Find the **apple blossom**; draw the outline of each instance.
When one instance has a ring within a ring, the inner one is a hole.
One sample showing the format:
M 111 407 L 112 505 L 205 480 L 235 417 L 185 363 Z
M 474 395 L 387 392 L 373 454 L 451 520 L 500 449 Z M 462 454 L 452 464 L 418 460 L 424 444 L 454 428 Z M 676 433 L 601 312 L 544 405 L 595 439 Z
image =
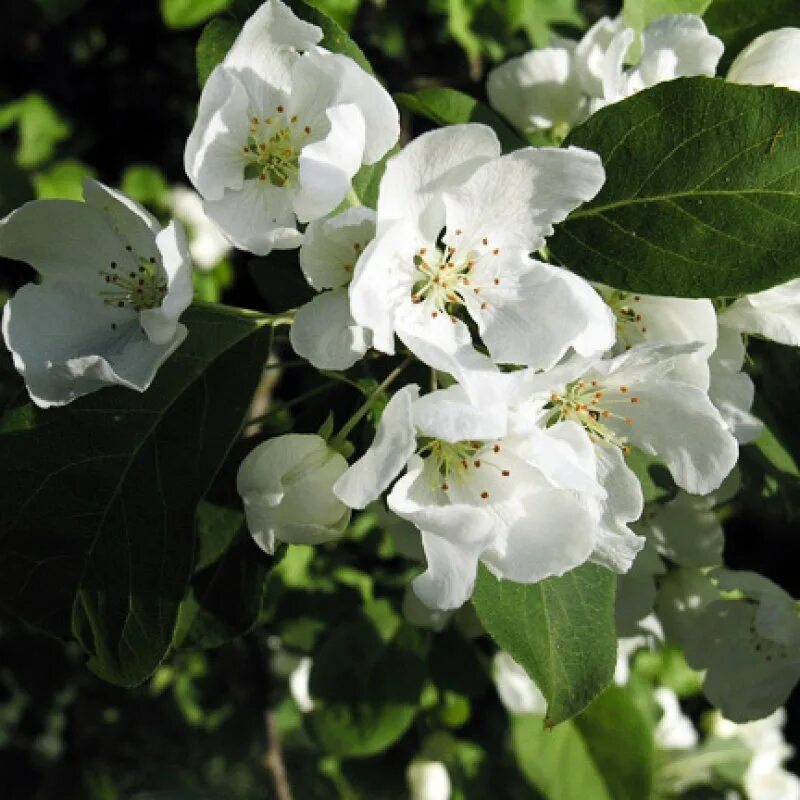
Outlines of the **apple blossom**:
M 407 767 L 406 776 L 410 794 L 410 800 L 449 800 L 451 796 L 451 783 L 448 771 L 443 763 L 438 761 L 416 760 Z
M 531 417 L 550 423 L 576 421 L 583 427 L 586 436 L 603 452 L 609 445 L 625 452 L 631 444 L 665 462 L 678 486 L 697 494 L 706 494 L 717 488 L 735 465 L 738 455 L 737 443 L 705 392 L 693 385 L 676 380 L 671 374 L 674 358 L 692 350 L 691 345 L 677 346 L 640 344 L 612 359 L 590 359 L 574 357 L 549 372 L 537 373 L 527 370 L 509 376 L 513 397 Z
M 263 256 L 272 250 L 298 247 L 303 238 L 296 225 L 332 213 L 350 190 L 351 180 L 362 164 L 376 163 L 396 142 L 400 131 L 397 107 L 378 82 L 348 57 L 319 48 L 322 30 L 297 18 L 281 0 L 268 0 L 247 21 L 222 63 L 211 73 L 201 95 L 197 120 L 186 144 L 184 169 L 205 202 L 205 210 L 235 246 Z
M 690 718 L 683 713 L 676 692 L 664 686 L 655 688 L 654 697 L 661 709 L 662 714 L 654 731 L 654 740 L 658 747 L 665 750 L 688 750 L 697 746 L 699 739 L 698 734 Z
M 297 310 L 290 332 L 290 341 L 295 352 L 319 369 L 344 370 L 349 368 L 366 353 L 370 342 L 369 332 L 355 323 L 351 315 L 347 287 L 351 280 L 355 264 L 360 254 L 375 235 L 375 214 L 370 208 L 355 207 L 335 216 L 311 222 L 306 229 L 304 240 L 299 252 L 300 266 L 310 286 L 320 293 L 311 301 Z
M 701 18 L 690 13 L 662 17 L 651 24 L 641 33 L 641 52 L 635 63 L 626 69 L 625 65 L 636 40 L 635 30 L 625 27 L 621 16 L 614 19 L 603 17 L 589 29 L 580 42 L 556 40 L 547 48 L 533 51 L 511 60 L 492 71 L 487 79 L 487 91 L 491 104 L 520 129 L 525 131 L 551 129 L 561 135 L 607 104 L 616 102 L 651 86 L 680 77 L 703 75 L 713 77 L 724 48 L 720 40 L 710 34 Z
M 317 544 L 337 538 L 343 533 L 350 519 L 350 510 L 333 495 L 332 486 L 347 468 L 347 462 L 341 454 L 331 448 L 321 436 L 310 434 L 288 434 L 265 441 L 253 449 L 241 463 L 237 476 L 237 490 L 243 502 L 248 528 L 255 541 L 266 553 L 273 554 L 278 541 L 299 544 Z
M 389 509 L 420 529 L 428 569 L 411 584 L 424 604 L 434 608 L 457 608 L 470 597 L 479 560 L 498 576 L 527 584 L 568 571 L 592 557 L 596 549 L 607 550 L 598 531 L 605 492 L 589 472 L 569 471 L 576 459 L 567 438 L 535 442 L 523 437 L 505 438 L 507 423 L 504 405 L 472 407 L 463 388 L 457 385 L 419 398 L 416 384 L 398 390 L 384 411 L 373 444 L 334 486 L 335 495 L 352 508 L 363 508 L 390 486 L 405 467 L 406 473 L 396 482 L 387 499 Z
M 2 321 L 3 337 L 33 401 L 41 407 L 62 406 L 83 395 L 109 385 L 119 385 L 142 392 L 149 387 L 159 367 L 183 342 L 188 330 L 177 320 L 192 300 L 191 263 L 182 227 L 174 221 L 164 228 L 147 211 L 127 197 L 87 177 L 83 184 L 85 202 L 51 199 L 29 202 L 0 221 L 0 255 L 30 263 L 43 277 L 42 283 L 25 285 L 4 305 Z
M 565 150 L 527 148 L 502 156 L 494 131 L 484 125 L 466 124 L 423 134 L 390 160 L 380 186 L 377 214 L 377 237 L 360 257 L 350 289 L 352 317 L 373 333 L 374 348 L 393 354 L 395 333 L 416 356 L 435 369 L 453 374 L 474 399 L 481 393 L 484 376 L 496 371 L 491 360 L 474 349 L 467 319 L 473 321 L 494 362 L 546 368 L 557 362 L 571 347 L 583 355 L 601 352 L 613 344 L 613 322 L 610 313 L 586 282 L 563 269 L 533 260 L 528 254 L 541 248 L 557 223 L 574 208 L 597 193 L 605 177 L 597 155 L 574 147 Z

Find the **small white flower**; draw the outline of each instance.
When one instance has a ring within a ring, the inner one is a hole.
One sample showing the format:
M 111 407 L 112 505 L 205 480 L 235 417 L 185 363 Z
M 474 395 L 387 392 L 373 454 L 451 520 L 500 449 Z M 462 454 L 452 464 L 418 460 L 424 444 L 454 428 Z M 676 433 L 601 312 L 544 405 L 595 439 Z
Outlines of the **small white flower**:
M 407 767 L 406 776 L 410 794 L 410 800 L 449 800 L 451 796 L 451 781 L 447 770 L 444 764 L 438 761 L 416 760 Z
M 495 654 L 492 664 L 492 671 L 495 684 L 501 701 L 505 708 L 512 714 L 533 714 L 544 715 L 547 708 L 547 702 L 538 687 L 522 666 L 517 663 L 508 653 L 500 651 Z
M 296 224 L 320 218 L 334 210 L 345 197 L 360 166 L 377 162 L 398 141 L 399 117 L 393 101 L 377 81 L 350 59 L 317 46 L 323 31 L 297 18 L 281 0 L 267 0 L 246 23 L 223 62 L 211 73 L 201 95 L 197 121 L 186 144 L 185 172 L 205 201 L 205 210 L 235 246 L 263 256 L 272 250 L 298 247 L 302 239 Z
M 377 215 L 378 235 L 358 261 L 350 289 L 352 313 L 357 322 L 372 331 L 375 348 L 393 354 L 395 333 L 416 356 L 433 368 L 453 374 L 475 399 L 481 391 L 485 374 L 495 371 L 491 361 L 475 350 L 466 320 L 472 319 L 493 360 L 545 368 L 557 362 L 570 348 L 585 354 L 600 352 L 613 344 L 613 322 L 610 313 L 587 283 L 568 271 L 532 260 L 528 254 L 542 248 L 555 223 L 564 219 L 573 208 L 598 193 L 605 175 L 597 154 L 578 149 L 526 148 L 502 157 L 495 133 L 486 126 L 469 123 L 423 134 L 390 160 L 380 187 Z
M 0 256 L 26 261 L 42 275 L 42 283 L 25 285 L 5 304 L 2 321 L 3 337 L 33 401 L 41 407 L 60 406 L 105 386 L 117 384 L 142 392 L 149 387 L 159 367 L 187 336 L 187 329 L 177 320 L 192 300 L 191 263 L 182 227 L 173 221 L 164 229 L 146 210 L 125 196 L 89 178 L 83 184 L 85 202 L 51 199 L 32 202 L 13 212 L 0 223 Z
M 367 352 L 371 339 L 369 332 L 357 324 L 352 318 L 347 287 L 351 281 L 356 261 L 375 234 L 375 214 L 370 208 L 356 207 L 335 216 L 311 222 L 306 229 L 304 240 L 299 252 L 300 265 L 310 286 L 320 293 L 311 301 L 297 310 L 290 332 L 290 341 L 295 352 L 319 369 L 347 370 Z
M 344 503 L 361 509 L 387 489 L 405 467 L 407 473 L 396 482 L 387 500 L 390 509 L 420 529 L 428 569 L 413 582 L 414 591 L 427 607 L 445 609 L 458 607 L 470 597 L 480 560 L 495 574 L 519 582 L 530 583 L 563 573 L 587 561 L 596 547 L 599 507 L 593 499 L 606 493 L 588 475 L 574 475 L 572 482 L 585 488 L 586 496 L 556 484 L 548 474 L 549 469 L 564 474 L 572 460 L 562 454 L 554 437 L 550 447 L 540 443 L 529 446 L 527 440 L 505 439 L 506 417 L 504 405 L 472 407 L 462 387 L 456 386 L 418 398 L 418 386 L 410 385 L 397 392 L 384 410 L 372 447 L 339 480 L 333 490 Z
M 291 695 L 299 709 L 303 714 L 310 713 L 314 708 L 314 702 L 310 694 L 309 687 L 310 677 L 313 661 L 310 657 L 303 657 L 289 676 L 289 686 Z
M 735 59 L 727 75 L 727 80 L 736 83 L 762 85 L 772 85 L 800 92 L 800 28 L 783 28 L 765 33 L 753 40 Z
M 510 61 L 490 73 L 487 86 L 490 102 L 522 131 L 552 128 L 559 132 L 574 126 L 607 104 L 616 102 L 654 85 L 680 77 L 703 75 L 713 77 L 723 50 L 722 41 L 709 34 L 701 18 L 690 13 L 663 17 L 649 25 L 641 35 L 641 55 L 634 65 L 626 68 L 625 63 L 636 37 L 634 30 L 625 27 L 621 16 L 614 19 L 604 17 L 589 29 L 580 42 L 557 40 L 548 48 L 534 51 Z
M 698 733 L 689 717 L 683 713 L 677 696 L 673 690 L 665 687 L 657 687 L 654 692 L 654 697 L 662 711 L 662 715 L 654 731 L 654 739 L 658 747 L 667 750 L 688 750 L 697 746 L 699 739 Z
M 189 248 L 195 267 L 202 271 L 209 271 L 218 265 L 231 251 L 230 243 L 224 238 L 217 227 L 204 213 L 202 199 L 196 192 L 184 186 L 174 186 L 169 197 L 169 205 L 173 214 L 187 229 L 189 241 Z
M 237 477 L 237 490 L 242 498 L 248 527 L 256 543 L 268 554 L 274 553 L 277 540 L 297 544 L 317 544 L 337 538 L 343 533 L 350 519 L 350 510 L 333 495 L 332 486 L 347 469 L 347 462 L 341 454 L 333 450 L 320 436 L 309 434 L 288 434 L 265 441 L 252 450 L 241 463 Z

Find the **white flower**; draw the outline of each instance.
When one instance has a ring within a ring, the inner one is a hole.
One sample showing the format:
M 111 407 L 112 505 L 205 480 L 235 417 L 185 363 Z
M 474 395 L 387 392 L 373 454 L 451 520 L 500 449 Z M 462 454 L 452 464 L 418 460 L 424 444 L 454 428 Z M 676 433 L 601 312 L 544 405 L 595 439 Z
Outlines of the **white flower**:
M 674 379 L 671 374 L 673 358 L 691 350 L 690 346 L 673 346 L 641 344 L 612 359 L 572 359 L 549 372 L 539 373 L 524 371 L 510 376 L 516 397 L 528 397 L 528 413 L 537 415 L 552 424 L 558 421 L 577 421 L 591 441 L 601 446 L 597 452 L 608 452 L 607 444 L 624 451 L 631 444 L 665 462 L 678 486 L 696 494 L 706 494 L 718 488 L 735 464 L 738 456 L 738 446 L 718 412 L 700 388 Z
M 607 104 L 616 102 L 651 86 L 680 77 L 703 75 L 713 77 L 723 50 L 722 41 L 710 35 L 700 16 L 681 14 L 662 18 L 649 25 L 641 35 L 641 54 L 634 65 L 626 69 L 625 65 L 636 38 L 634 30 L 625 27 L 621 16 L 614 19 L 604 17 L 588 30 L 580 42 L 557 40 L 548 48 L 534 51 L 510 61 L 490 73 L 487 86 L 490 102 L 522 131 L 553 128 L 560 132 L 578 123 Z
M 356 261 L 375 233 L 375 214 L 370 208 L 356 207 L 335 216 L 311 222 L 306 229 L 304 240 L 299 252 L 300 265 L 310 286 L 320 293 L 311 301 L 297 310 L 290 332 L 290 341 L 295 352 L 319 369 L 347 370 L 367 352 L 371 339 L 369 332 L 354 322 L 351 314 L 347 287 L 351 280 Z
M 500 651 L 495 654 L 492 663 L 492 673 L 501 702 L 511 714 L 533 714 L 544 715 L 547 707 L 547 702 L 538 687 L 523 668 L 506 652 Z
M 201 94 L 197 120 L 185 147 L 185 170 L 205 202 L 205 210 L 235 246 L 263 256 L 273 250 L 297 247 L 302 239 L 296 224 L 329 215 L 345 197 L 360 166 L 377 162 L 395 143 L 399 134 L 398 110 L 385 90 L 352 60 L 317 46 L 323 31 L 297 18 L 280 0 L 268 0 L 248 20 L 221 65 L 212 72 Z
M 800 778 L 782 768 L 782 764 L 793 755 L 793 748 L 785 742 L 782 731 L 786 721 L 786 709 L 780 708 L 764 719 L 744 724 L 736 724 L 717 714 L 713 719 L 713 735 L 726 739 L 735 738 L 741 741 L 752 753 L 744 778 L 744 787 L 749 800 L 800 800 Z
M 684 750 L 691 749 L 697 746 L 699 739 L 698 734 L 690 718 L 683 713 L 677 696 L 673 690 L 665 687 L 657 687 L 654 692 L 654 697 L 662 711 L 662 715 L 654 731 L 654 739 L 658 747 L 667 750 Z
M 444 764 L 438 761 L 416 760 L 407 767 L 406 776 L 410 794 L 410 800 L 448 800 L 451 796 L 451 783 L 448 772 Z
M 129 198 L 89 178 L 83 184 L 85 203 L 57 198 L 31 202 L 14 211 L 0 223 L 0 256 L 27 262 L 42 275 L 42 283 L 25 285 L 5 304 L 2 320 L 3 337 L 33 401 L 41 407 L 59 406 L 108 385 L 116 384 L 143 392 L 149 387 L 159 367 L 187 336 L 187 329 L 177 321 L 192 299 L 191 264 L 182 227 L 173 221 L 163 230 L 155 218 Z
M 555 364 L 571 347 L 583 354 L 602 352 L 614 343 L 611 314 L 586 282 L 566 270 L 532 260 L 528 254 L 542 248 L 555 223 L 565 218 L 572 209 L 595 195 L 605 180 L 600 158 L 581 149 L 526 148 L 502 157 L 496 135 L 486 126 L 469 123 L 423 134 L 390 160 L 381 183 L 377 212 L 378 235 L 359 260 L 350 290 L 352 313 L 357 322 L 372 331 L 375 348 L 393 354 L 395 333 L 412 352 L 435 369 L 452 373 L 474 398 L 480 392 L 485 374 L 493 371 L 492 361 L 475 351 L 466 319 L 472 319 L 493 360 L 545 368 Z
M 800 92 L 800 28 L 783 28 L 765 33 L 753 40 L 736 58 L 730 68 L 727 77 L 728 81 L 741 84 L 772 85 Z
M 344 503 L 360 509 L 381 494 L 406 466 L 406 474 L 396 482 L 387 500 L 390 509 L 420 529 L 428 569 L 411 584 L 424 605 L 441 609 L 456 608 L 469 599 L 480 560 L 495 574 L 514 581 L 530 583 L 563 573 L 588 560 L 597 545 L 599 508 L 596 498 L 606 494 L 588 475 L 573 475 L 571 485 L 583 487 L 585 494 L 559 486 L 549 477 L 548 470 L 564 474 L 573 457 L 562 453 L 554 439 L 550 446 L 503 438 L 507 427 L 504 405 L 473 407 L 459 385 L 418 398 L 418 387 L 410 384 L 396 393 L 385 409 L 372 446 L 339 480 L 333 490 Z
M 298 544 L 317 544 L 337 538 L 343 533 L 350 519 L 350 510 L 333 495 L 332 486 L 347 468 L 347 462 L 341 454 L 333 450 L 320 436 L 309 434 L 288 434 L 265 441 L 252 450 L 241 463 L 237 477 L 237 490 L 242 498 L 248 527 L 256 543 L 268 554 L 274 553 L 276 541 Z
M 209 271 L 218 265 L 231 251 L 230 243 L 224 238 L 217 227 L 204 213 L 202 199 L 196 192 L 184 186 L 175 186 L 169 196 L 169 205 L 173 214 L 187 229 L 189 241 L 189 248 L 195 267 L 202 271 Z
M 726 325 L 724 315 L 720 320 L 717 348 L 709 359 L 710 375 L 709 397 L 740 444 L 751 443 L 757 439 L 763 428 L 763 423 L 750 413 L 754 400 L 755 388 L 749 375 L 742 370 L 746 354 L 746 350 L 741 334 Z
M 302 657 L 289 677 L 289 686 L 291 695 L 299 709 L 303 713 L 310 713 L 314 708 L 314 702 L 310 694 L 309 687 L 310 675 L 313 663 L 313 660 L 309 657 Z

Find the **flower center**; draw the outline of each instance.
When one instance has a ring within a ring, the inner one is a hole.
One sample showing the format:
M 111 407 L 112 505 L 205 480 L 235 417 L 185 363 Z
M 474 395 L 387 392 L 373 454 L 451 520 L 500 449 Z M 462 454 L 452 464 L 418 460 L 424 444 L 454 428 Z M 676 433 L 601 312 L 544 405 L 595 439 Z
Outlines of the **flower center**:
M 415 272 L 411 298 L 414 303 L 428 302 L 432 308 L 431 317 L 435 319 L 441 313 L 450 315 L 455 323 L 454 314 L 460 306 L 464 305 L 466 296 L 470 292 L 478 297 L 488 285 L 486 281 L 479 280 L 475 274 L 476 265 L 485 253 L 465 247 L 460 249 L 453 246 L 438 245 L 432 248 L 421 247 L 414 257 Z M 500 278 L 494 277 L 489 283 L 495 286 L 500 285 Z M 489 247 L 489 237 L 483 237 L 482 242 L 485 249 Z M 485 298 L 480 304 L 481 311 L 489 307 Z M 458 237 L 463 236 L 463 231 L 457 229 L 454 234 Z M 496 248 L 490 251 L 495 256 L 499 255 L 500 250 Z M 444 231 L 439 240 L 441 242 L 445 235 Z
M 617 290 L 600 290 L 601 296 L 614 313 L 616 320 L 616 329 L 618 342 L 624 346 L 625 350 L 629 350 L 632 346 L 645 340 L 647 331 L 647 327 L 643 315 L 637 305 L 641 301 L 641 297 Z
M 418 455 L 432 459 L 435 467 L 438 487 L 433 487 L 445 492 L 449 491 L 453 483 L 462 483 L 469 479 L 473 479 L 481 469 L 497 469 L 503 477 L 509 477 L 511 473 L 509 469 L 502 469 L 487 459 L 493 454 L 500 454 L 501 448 L 499 443 L 490 444 L 479 441 L 461 441 L 453 443 L 438 439 L 431 439 L 417 451 Z M 490 495 L 486 489 L 479 492 L 481 500 L 488 500 Z
M 615 433 L 607 424 L 612 419 L 621 420 L 627 425 L 633 425 L 633 418 L 615 412 L 609 407 L 624 402 L 634 404 L 639 404 L 639 397 L 629 395 L 629 389 L 625 386 L 618 387 L 621 397 L 614 394 L 609 397 L 595 379 L 589 382 L 581 380 L 568 385 L 563 394 L 553 393 L 551 397 L 551 407 L 554 412 L 547 422 L 550 424 L 570 420 L 576 421 L 584 427 L 593 443 L 603 442 L 617 446 L 627 454 L 630 450 L 626 438 Z
M 291 186 L 297 179 L 299 172 L 299 154 L 311 133 L 311 128 L 301 123 L 296 115 L 287 118 L 284 107 L 280 104 L 273 115 L 261 117 L 255 115 L 251 117 L 247 143 L 243 146 L 244 166 L 244 176 L 246 180 L 256 179 L 278 187 Z
M 159 307 L 167 293 L 167 285 L 160 267 L 155 257 L 146 258 L 138 255 L 137 259 L 138 265 L 135 269 L 122 269 L 117 262 L 111 262 L 108 270 L 100 270 L 99 274 L 110 287 L 98 294 L 105 299 L 103 304 L 120 308 L 129 308 L 138 311 Z M 131 251 L 131 247 L 127 245 L 126 250 Z

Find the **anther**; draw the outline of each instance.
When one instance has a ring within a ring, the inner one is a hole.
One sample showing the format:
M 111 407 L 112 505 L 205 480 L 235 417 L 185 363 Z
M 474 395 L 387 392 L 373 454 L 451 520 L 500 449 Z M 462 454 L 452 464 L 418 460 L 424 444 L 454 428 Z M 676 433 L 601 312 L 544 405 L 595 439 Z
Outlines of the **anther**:
M 480 305 L 481 310 L 486 310 L 488 307 L 488 303 L 484 302 Z
M 497 277 L 496 276 L 493 280 L 494 285 L 500 285 L 500 279 Z
M 438 317 L 438 313 L 437 311 L 433 311 L 430 316 L 434 319 Z
M 480 468 L 482 463 L 481 460 L 478 459 L 473 462 L 475 467 L 478 468 Z
M 492 252 L 493 252 L 493 255 L 498 256 L 500 252 L 499 248 L 495 248 Z
M 495 453 L 499 453 L 501 449 L 500 445 L 499 444 L 495 444 L 493 447 L 493 452 Z
M 510 471 L 505 469 L 501 471 L 501 475 L 504 477 L 506 477 L 510 476 Z
M 449 487 L 447 483 L 443 483 L 441 486 L 441 490 L 447 492 L 449 489 Z
M 483 245 L 486 246 L 488 245 L 488 238 L 484 237 L 482 241 Z
M 622 385 L 622 386 L 619 387 L 620 390 L 623 394 L 628 392 L 629 390 L 627 386 Z
M 306 135 L 310 135 L 311 133 L 311 127 L 309 126 L 305 126 L 304 129 L 304 131 Z
M 284 113 L 284 109 L 283 105 L 278 105 L 276 109 L 278 113 L 282 114 Z
M 633 425 L 633 419 L 629 417 L 626 417 L 625 419 L 625 423 L 628 425 Z
M 639 398 L 634 396 L 630 398 L 630 402 L 633 404 L 637 404 L 639 402 Z
M 483 491 L 480 496 L 481 496 L 482 499 L 487 500 L 489 496 L 489 495 L 488 491 Z

